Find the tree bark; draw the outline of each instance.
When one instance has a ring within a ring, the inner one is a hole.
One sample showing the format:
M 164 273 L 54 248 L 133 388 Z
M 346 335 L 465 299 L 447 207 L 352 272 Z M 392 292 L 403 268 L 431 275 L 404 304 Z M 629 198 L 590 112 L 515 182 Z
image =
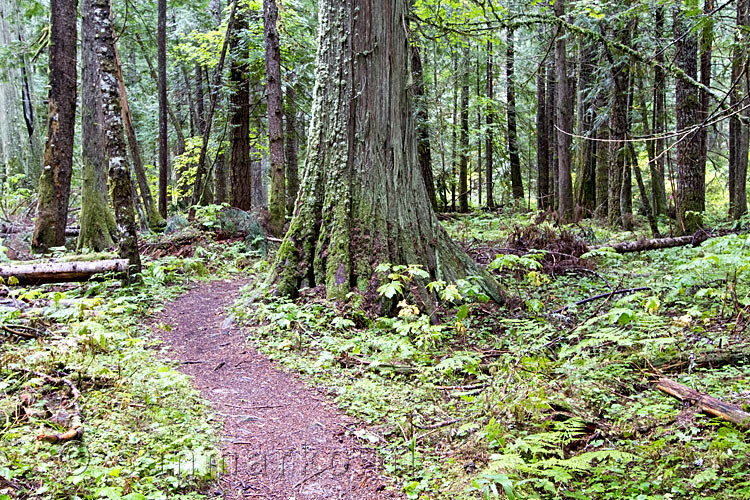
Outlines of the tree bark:
M 133 192 L 130 177 L 125 143 L 121 101 L 118 84 L 114 34 L 112 27 L 110 0 L 86 0 L 90 10 L 86 13 L 91 17 L 98 34 L 95 38 L 95 51 L 98 57 L 99 77 L 99 85 L 102 101 L 104 133 L 106 138 L 106 151 L 108 159 L 109 180 L 118 232 L 118 253 L 120 258 L 129 260 L 129 274 L 140 272 L 141 266 L 138 245 Z
M 429 120 L 426 99 L 426 95 L 420 48 L 414 41 L 411 47 L 411 64 L 412 74 L 414 81 L 414 96 L 416 111 L 416 122 L 418 142 L 418 160 L 427 193 L 434 211 L 437 211 L 437 204 L 432 167 L 432 161 L 428 120 Z
M 128 270 L 129 261 L 125 259 L 111 259 L 97 261 L 55 262 L 32 264 L 0 264 L 0 278 L 6 281 L 11 277 L 15 277 L 21 285 L 35 285 L 47 283 L 86 281 L 96 274 L 111 272 L 123 272 Z
M 735 106 L 741 110 L 738 115 L 730 117 L 729 130 L 730 146 L 729 171 L 730 215 L 738 220 L 747 210 L 746 184 L 750 128 L 747 123 L 750 112 L 742 109 L 749 103 L 750 83 L 748 81 L 747 48 L 742 44 L 742 40 L 738 34 L 735 46 L 731 68 L 732 82 L 733 87 L 730 93 L 730 106 Z M 736 21 L 738 31 L 744 31 L 750 23 L 750 6 L 748 0 L 738 0 L 737 5 Z
M 494 170 L 494 132 L 496 117 L 494 105 L 494 86 L 493 49 L 492 42 L 488 39 L 487 44 L 486 92 L 487 102 L 486 118 L 487 132 L 485 146 L 485 175 L 486 197 L 486 205 L 489 210 L 495 210 L 493 168 Z
M 464 53 L 464 68 L 462 73 L 460 121 L 459 156 L 458 189 L 459 212 L 464 213 L 469 211 L 468 200 L 469 191 L 468 182 L 468 154 L 469 144 L 468 129 L 469 121 L 468 117 L 469 111 L 469 72 L 465 66 L 468 64 L 468 47 Z
M 247 44 L 240 43 L 241 33 L 245 32 L 249 26 L 248 14 L 244 8 L 237 10 L 236 23 L 230 38 L 230 53 L 231 61 L 229 78 L 230 82 L 230 153 L 231 183 L 231 206 L 248 211 L 252 209 L 252 181 L 250 151 L 250 82 L 247 61 L 249 56 Z
M 203 75 L 203 69 L 200 64 L 195 64 L 195 106 L 196 128 L 199 135 L 203 135 L 206 127 L 205 105 Z
M 162 217 L 154 201 L 149 185 L 142 159 L 135 128 L 128 103 L 127 94 L 123 77 L 121 64 L 117 48 L 115 45 L 115 58 L 119 90 L 121 98 L 122 110 L 122 116 L 132 160 L 135 177 L 145 212 L 146 223 L 150 229 L 159 229 L 165 227 L 165 221 Z
M 658 50 L 656 58 L 657 64 L 654 70 L 653 113 L 653 132 L 656 137 L 654 153 L 655 162 L 651 163 L 650 171 L 654 201 L 655 212 L 660 215 L 666 214 L 667 208 L 665 174 L 665 141 L 662 136 L 666 129 L 666 79 L 663 67 L 664 57 L 663 50 Z M 663 37 L 665 15 L 663 6 L 657 6 L 655 14 L 655 35 L 658 40 Z
M 544 211 L 549 210 L 550 206 L 549 199 L 549 152 L 550 148 L 549 143 L 549 136 L 547 116 L 546 87 L 546 64 L 544 61 L 539 65 L 539 69 L 536 79 L 536 96 L 537 100 L 536 119 L 536 146 L 537 168 L 537 209 Z
M 83 182 L 80 221 L 81 228 L 77 245 L 79 249 L 87 248 L 98 252 L 115 245 L 112 235 L 116 233 L 116 224 L 109 206 L 107 187 L 107 172 L 106 137 L 102 127 L 104 110 L 99 88 L 100 84 L 99 75 L 100 71 L 96 49 L 96 39 L 98 27 L 94 22 L 94 18 L 91 14 L 91 5 L 89 0 L 83 0 L 81 7 L 82 12 L 81 35 L 82 82 L 81 89 L 81 134 L 82 138 L 81 153 L 83 168 Z
M 367 0 L 321 0 L 319 4 L 320 16 L 318 56 L 306 172 L 302 182 L 300 202 L 287 234 L 278 252 L 271 279 L 276 282 L 278 294 L 295 295 L 301 287 L 325 284 L 328 298 L 343 299 L 350 290 L 375 292 L 377 281 L 374 269 L 377 263 L 422 265 L 432 278 L 449 282 L 470 275 L 478 275 L 481 288 L 495 300 L 502 301 L 502 295 L 496 282 L 451 241 L 432 210 L 417 163 L 417 143 L 409 84 L 408 62 L 410 55 L 408 34 L 402 27 L 408 9 L 406 0 L 388 0 L 373 9 Z
M 289 218 L 293 215 L 294 207 L 299 189 L 299 183 L 298 134 L 296 92 L 295 86 L 296 82 L 296 76 L 293 72 L 290 76 L 285 98 L 285 129 L 286 133 L 285 142 L 285 175 L 287 187 L 286 188 L 286 214 Z
M 597 147 L 596 160 L 595 182 L 596 188 L 596 216 L 600 219 L 606 221 L 608 216 L 608 203 L 609 181 L 608 171 L 609 169 L 609 149 L 607 144 L 603 143 Z M 597 139 L 609 140 L 609 130 L 605 122 L 599 128 L 597 132 Z
M 548 62 L 547 73 L 547 95 L 546 99 L 547 129 L 549 140 L 550 151 L 548 155 L 549 204 L 549 208 L 554 211 L 557 207 L 558 201 L 558 164 L 557 145 L 556 112 L 556 76 L 555 57 L 550 57 Z
M 610 73 L 613 82 L 613 86 L 610 110 L 609 129 L 610 142 L 608 154 L 609 158 L 608 175 L 608 224 L 612 227 L 622 224 L 622 215 L 620 199 L 627 154 L 625 141 L 627 128 L 627 120 L 628 98 L 627 94 L 629 69 L 627 63 L 622 61 L 614 62 L 611 53 L 607 52 L 611 68 Z M 624 29 L 620 34 L 620 39 L 628 37 L 628 30 Z
M 750 413 L 744 411 L 741 406 L 724 402 L 707 394 L 701 393 L 688 387 L 666 378 L 662 378 L 657 385 L 657 389 L 682 401 L 687 401 L 699 405 L 704 412 L 711 415 L 733 423 L 744 428 L 750 428 Z
M 64 245 L 72 171 L 76 99 L 77 0 L 51 0 L 51 27 L 49 57 L 49 72 L 50 86 L 48 104 L 47 137 L 43 159 L 43 168 L 39 183 L 39 198 L 37 206 L 37 214 L 32 241 L 32 251 L 45 252 L 51 247 Z
M 700 83 L 709 89 L 711 83 L 712 47 L 714 39 L 713 28 L 711 19 L 707 19 L 708 22 L 704 22 L 701 35 L 700 48 L 700 58 L 699 62 L 700 70 Z M 708 147 L 708 128 L 706 125 L 709 115 L 710 96 L 708 91 L 702 88 L 699 92 L 699 120 L 703 125 L 699 130 L 700 168 L 704 173 L 706 170 Z M 704 0 L 704 15 L 709 16 L 714 7 L 714 0 Z
M 518 146 L 516 116 L 516 107 L 514 75 L 514 64 L 515 60 L 514 49 L 514 32 L 511 28 L 506 31 L 506 87 L 507 109 L 507 135 L 512 194 L 516 204 L 523 201 L 524 191 L 521 170 Z
M 597 132 L 593 129 L 596 115 L 596 98 L 592 95 L 594 91 L 595 59 L 595 51 L 593 46 L 587 45 L 580 49 L 579 56 L 580 60 L 578 73 L 579 77 L 578 94 L 578 121 L 579 135 L 586 138 L 580 140 L 577 157 L 577 173 L 575 185 L 575 196 L 576 210 L 581 210 L 581 216 L 592 216 L 596 208 L 596 158 L 598 142 L 594 140 Z
M 702 225 L 702 213 L 705 209 L 705 170 L 701 164 L 700 134 L 693 128 L 700 124 L 700 114 L 698 90 L 681 79 L 676 79 L 675 86 L 676 128 L 679 134 L 676 147 L 677 161 L 677 208 L 678 230 L 681 234 L 691 234 Z M 691 26 L 678 5 L 674 10 L 675 61 L 677 66 L 690 77 L 694 79 L 697 77 L 697 60 L 698 44 L 697 37 L 689 31 Z
M 278 12 L 276 0 L 264 0 L 264 25 L 266 76 L 266 84 L 271 184 L 269 198 L 269 230 L 276 236 L 282 236 L 286 219 L 285 217 L 286 209 L 284 159 L 283 112 L 283 97 L 280 67 L 281 60 L 279 38 L 276 25 L 278 18 Z
M 159 121 L 159 212 L 165 220 L 167 216 L 167 186 L 168 182 L 167 129 L 167 79 L 166 56 L 166 0 L 157 0 L 157 61 L 158 83 Z
M 559 37 L 555 44 L 555 54 L 557 81 L 556 117 L 557 125 L 558 187 L 559 198 L 558 203 L 558 216 L 562 222 L 572 222 L 574 218 L 571 169 L 571 135 L 573 131 L 573 97 L 571 89 L 571 81 L 568 75 L 567 67 L 566 43 L 564 37 Z M 565 13 L 565 5 L 564 0 L 556 0 L 554 4 L 554 10 L 556 17 L 562 18 Z

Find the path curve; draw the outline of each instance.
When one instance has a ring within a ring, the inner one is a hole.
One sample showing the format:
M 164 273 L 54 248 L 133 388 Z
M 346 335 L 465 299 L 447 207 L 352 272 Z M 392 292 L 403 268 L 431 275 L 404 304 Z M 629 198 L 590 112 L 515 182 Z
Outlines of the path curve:
M 221 446 L 226 470 L 212 490 L 226 500 L 253 498 L 276 500 L 359 500 L 374 500 L 398 498 L 397 494 L 385 489 L 386 481 L 379 473 L 377 455 L 371 450 L 364 447 L 346 430 L 355 428 L 356 421 L 340 412 L 327 398 L 304 384 L 297 375 L 285 372 L 247 343 L 243 329 L 226 320 L 226 311 L 247 281 L 227 280 L 199 284 L 171 303 L 157 317 L 153 325 L 168 324 L 172 329 L 152 328 L 163 340 L 162 351 L 167 358 L 181 362 L 181 370 L 192 377 L 193 382 L 224 423 Z

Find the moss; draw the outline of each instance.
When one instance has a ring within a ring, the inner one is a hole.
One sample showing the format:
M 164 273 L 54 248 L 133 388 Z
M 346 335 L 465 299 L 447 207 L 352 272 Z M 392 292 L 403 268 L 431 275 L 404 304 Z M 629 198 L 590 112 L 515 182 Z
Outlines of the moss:
M 77 245 L 78 250 L 86 248 L 99 252 L 114 245 L 114 242 L 111 235 L 116 226 L 113 215 L 107 204 L 106 195 L 98 189 L 97 174 L 95 166 L 89 161 L 84 159 L 83 172 L 83 178 L 82 201 L 80 223 L 80 232 Z

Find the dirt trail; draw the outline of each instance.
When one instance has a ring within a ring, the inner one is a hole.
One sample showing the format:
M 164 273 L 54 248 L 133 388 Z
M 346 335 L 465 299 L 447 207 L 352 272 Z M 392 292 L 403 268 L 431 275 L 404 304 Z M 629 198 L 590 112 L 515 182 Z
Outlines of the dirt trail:
M 263 498 L 276 500 L 383 499 L 398 498 L 396 494 L 385 490 L 385 481 L 379 474 L 376 453 L 362 446 L 353 436 L 346 434 L 347 428 L 354 429 L 355 420 L 341 413 L 319 392 L 306 386 L 296 375 L 282 371 L 245 341 L 244 331 L 226 319 L 226 310 L 236 297 L 243 281 L 217 281 L 199 285 L 167 306 L 153 324 L 165 323 L 171 327 L 170 331 L 154 328 L 164 341 L 163 350 L 166 357 L 182 362 L 181 370 L 192 376 L 194 384 L 224 422 L 221 447 L 227 471 L 211 490 L 224 499 Z

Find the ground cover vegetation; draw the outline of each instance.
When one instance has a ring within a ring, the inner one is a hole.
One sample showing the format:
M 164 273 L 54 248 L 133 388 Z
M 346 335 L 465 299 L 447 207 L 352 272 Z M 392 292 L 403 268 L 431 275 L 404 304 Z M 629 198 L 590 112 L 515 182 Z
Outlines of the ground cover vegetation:
M 204 279 L 249 280 L 229 317 L 247 328 L 247 341 L 326 393 L 360 422 L 344 432 L 377 451 L 395 494 L 415 498 L 750 498 L 748 467 L 750 248 L 746 187 L 750 135 L 748 50 L 750 1 L 447 1 L 283 0 L 171 0 L 0 0 L 0 419 L 0 498 L 206 498 L 222 475 L 221 422 L 174 362 L 163 361 L 154 314 L 192 282 Z

